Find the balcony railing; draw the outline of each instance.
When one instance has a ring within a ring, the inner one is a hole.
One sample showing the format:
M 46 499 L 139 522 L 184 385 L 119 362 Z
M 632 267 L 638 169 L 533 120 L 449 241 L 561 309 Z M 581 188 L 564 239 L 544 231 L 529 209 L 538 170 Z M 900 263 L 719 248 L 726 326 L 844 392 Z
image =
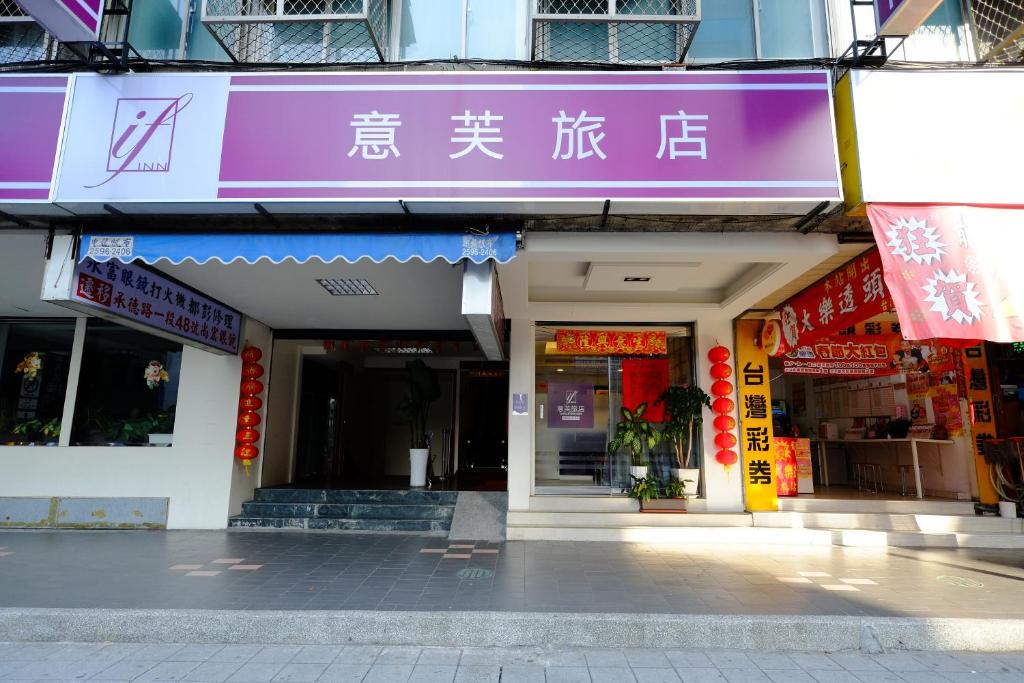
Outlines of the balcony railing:
M 582 62 L 598 62 L 624 64 L 661 64 L 681 61 L 689 48 L 700 21 L 700 0 L 535 0 L 532 22 L 533 33 L 532 58 L 539 61 Z
M 976 36 L 978 57 L 983 61 L 997 63 L 1024 63 L 1024 4 L 1019 0 L 971 0 L 970 8 Z
M 201 21 L 232 58 L 239 62 L 265 63 L 384 62 L 388 60 L 390 13 L 390 0 L 204 0 Z

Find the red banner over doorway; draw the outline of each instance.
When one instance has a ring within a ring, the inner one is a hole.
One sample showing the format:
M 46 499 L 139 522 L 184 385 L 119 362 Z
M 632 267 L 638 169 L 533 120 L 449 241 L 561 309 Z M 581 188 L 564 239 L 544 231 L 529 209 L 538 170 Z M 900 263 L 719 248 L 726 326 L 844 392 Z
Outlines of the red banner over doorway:
M 1008 342 L 1024 340 L 1024 269 L 1021 256 L 1024 252 L 1024 209 L 986 208 L 981 207 L 871 204 L 868 212 L 885 271 L 885 280 L 901 321 L 903 336 L 908 339 L 938 338 Z

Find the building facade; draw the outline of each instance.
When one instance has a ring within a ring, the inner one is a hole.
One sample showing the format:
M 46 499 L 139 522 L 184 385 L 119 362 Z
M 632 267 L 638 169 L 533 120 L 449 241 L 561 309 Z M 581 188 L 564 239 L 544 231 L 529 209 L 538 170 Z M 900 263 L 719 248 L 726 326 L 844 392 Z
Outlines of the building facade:
M 771 318 L 771 310 L 874 246 L 865 203 L 1024 204 L 1007 165 L 1010 121 L 1024 106 L 1009 94 L 1021 76 L 1010 67 L 957 70 L 953 65 L 1013 62 L 1012 41 L 983 21 L 989 4 L 945 0 L 906 38 L 876 38 L 875 18 L 842 0 L 792 2 L 628 0 L 423 0 L 249 1 L 106 0 L 94 40 L 60 40 L 64 28 L 24 3 L 0 2 L 0 260 L 4 294 L 0 299 L 0 495 L 18 525 L 222 528 L 260 488 L 371 489 L 399 486 L 409 475 L 409 360 L 424 360 L 436 389 L 424 426 L 438 488 L 508 490 L 508 538 L 626 538 L 635 518 L 605 522 L 599 533 L 571 514 L 631 512 L 629 457 L 607 452 L 623 407 L 655 406 L 663 388 L 730 380 L 731 425 L 723 429 L 709 411 L 690 443 L 696 479 L 689 509 L 728 526 L 755 504 L 740 381 L 751 367 L 736 337 L 738 320 Z M 966 89 L 974 113 L 998 112 L 991 145 L 944 139 L 963 122 L 947 93 Z M 931 492 L 981 497 L 969 435 L 960 447 L 964 482 Z M 667 482 L 678 463 L 667 441 L 647 455 L 652 475 Z M 885 127 L 881 93 L 908 92 L 907 114 Z M 1004 164 L 973 180 L 961 168 L 965 159 Z M 717 378 L 709 352 L 730 349 L 729 378 Z M 888 153 L 919 160 L 912 174 L 897 173 Z M 948 150 L 923 163 L 922 149 Z

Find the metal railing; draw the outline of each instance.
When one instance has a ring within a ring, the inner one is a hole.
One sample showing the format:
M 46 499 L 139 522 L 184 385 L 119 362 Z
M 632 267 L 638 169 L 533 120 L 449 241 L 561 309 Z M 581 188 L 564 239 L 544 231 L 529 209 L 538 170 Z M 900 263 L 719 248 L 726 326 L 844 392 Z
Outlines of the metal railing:
M 535 0 L 532 21 L 532 59 L 539 61 L 591 62 L 626 64 L 659 64 L 680 62 L 688 50 L 700 21 L 700 0 Z
M 971 18 L 975 28 L 976 46 L 978 56 L 982 61 L 998 63 L 1024 63 L 1024 0 L 971 0 L 970 5 Z
M 390 30 L 390 0 L 204 0 L 201 21 L 230 56 L 238 62 L 266 63 L 386 62 L 389 56 Z

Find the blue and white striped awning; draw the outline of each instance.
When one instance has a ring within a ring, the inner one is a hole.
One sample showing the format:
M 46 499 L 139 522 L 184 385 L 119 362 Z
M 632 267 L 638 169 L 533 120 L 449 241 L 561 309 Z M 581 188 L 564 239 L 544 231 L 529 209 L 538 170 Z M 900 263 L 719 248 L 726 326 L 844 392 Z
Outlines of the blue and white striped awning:
M 264 259 L 275 264 L 290 260 L 301 264 L 316 258 L 325 263 L 341 260 L 351 263 L 365 259 L 378 263 L 390 259 L 402 262 L 417 259 L 427 262 L 442 259 L 453 264 L 466 259 L 478 264 L 490 260 L 505 264 L 516 255 L 516 239 L 513 233 L 479 234 L 437 233 L 249 233 L 162 234 L 139 233 L 135 234 L 93 234 L 84 236 L 79 257 L 104 262 L 114 258 L 126 263 L 138 259 L 150 265 L 162 261 L 178 264 L 188 260 L 201 264 L 214 260 L 226 264 L 241 261 L 252 264 Z

